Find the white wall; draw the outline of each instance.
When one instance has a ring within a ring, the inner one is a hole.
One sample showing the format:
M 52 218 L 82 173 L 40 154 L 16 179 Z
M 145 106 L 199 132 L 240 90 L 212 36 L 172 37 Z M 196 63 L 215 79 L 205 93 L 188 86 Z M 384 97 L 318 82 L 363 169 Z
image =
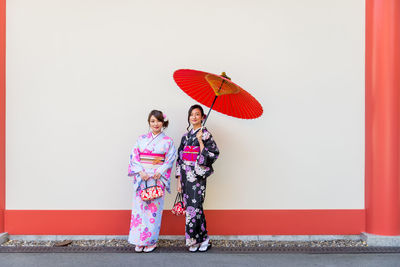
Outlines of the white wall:
M 216 173 L 209 178 L 206 202 L 207 209 L 363 209 L 364 203 L 364 0 L 263 0 L 145 1 L 121 0 L 15 0 L 7 2 L 7 209 L 130 209 L 132 189 L 126 174 L 130 149 L 138 136 L 148 130 L 146 118 L 152 108 L 162 109 L 170 117 L 170 127 L 166 132 L 178 143 L 186 127 L 187 108 L 195 102 L 178 88 L 172 78 L 173 71 L 180 68 L 190 68 L 216 73 L 223 71 L 260 101 L 264 108 L 264 115 L 256 120 L 244 121 L 213 112 L 207 126 L 213 134 L 221 151 L 221 156 L 215 165 Z M 173 180 L 173 194 L 168 196 L 165 208 L 170 208 L 176 192 Z M 223 189 L 224 195 L 217 194 Z

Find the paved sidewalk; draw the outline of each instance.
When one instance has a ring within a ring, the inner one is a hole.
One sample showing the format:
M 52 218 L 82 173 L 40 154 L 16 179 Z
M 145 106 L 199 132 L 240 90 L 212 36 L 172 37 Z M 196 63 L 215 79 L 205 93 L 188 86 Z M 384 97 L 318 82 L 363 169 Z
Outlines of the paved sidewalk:
M 317 266 L 365 267 L 372 266 L 377 267 L 392 266 L 400 266 L 400 254 L 233 254 L 181 253 L 151 253 L 147 254 L 127 253 L 23 253 L 4 253 L 0 255 L 0 266 L 5 267 L 20 267 L 24 266 L 50 267 L 83 266 L 87 267 L 110 266 L 114 267 L 127 266 L 171 266 L 175 267 L 184 266 L 196 267 L 227 266 Z

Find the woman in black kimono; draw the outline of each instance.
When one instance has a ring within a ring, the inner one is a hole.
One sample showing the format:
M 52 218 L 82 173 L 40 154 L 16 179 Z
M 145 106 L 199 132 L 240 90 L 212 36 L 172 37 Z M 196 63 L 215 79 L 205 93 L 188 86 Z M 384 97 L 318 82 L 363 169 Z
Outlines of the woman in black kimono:
M 186 244 L 191 252 L 202 251 L 207 251 L 211 246 L 207 232 L 205 216 L 203 210 L 203 204 L 205 197 L 206 185 L 207 177 L 213 173 L 212 165 L 218 157 L 219 151 L 213 137 L 207 129 L 201 126 L 204 118 L 205 120 L 204 111 L 200 105 L 194 105 L 189 109 L 188 116 L 189 127 L 192 126 L 191 130 L 183 135 L 178 151 L 178 157 L 176 165 L 176 175 L 178 179 L 178 192 L 183 193 L 183 198 L 186 208 L 186 228 L 185 230 Z

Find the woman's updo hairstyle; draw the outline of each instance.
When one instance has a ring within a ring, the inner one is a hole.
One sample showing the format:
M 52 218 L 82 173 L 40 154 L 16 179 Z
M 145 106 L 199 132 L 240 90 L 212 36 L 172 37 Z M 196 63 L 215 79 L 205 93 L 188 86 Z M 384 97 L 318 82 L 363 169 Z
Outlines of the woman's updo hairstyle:
M 167 128 L 169 124 L 169 120 L 165 118 L 167 117 L 160 111 L 158 110 L 153 110 L 149 113 L 148 118 L 148 122 L 150 125 L 150 119 L 153 115 L 159 122 L 160 120 L 163 124 L 161 125 L 165 128 Z

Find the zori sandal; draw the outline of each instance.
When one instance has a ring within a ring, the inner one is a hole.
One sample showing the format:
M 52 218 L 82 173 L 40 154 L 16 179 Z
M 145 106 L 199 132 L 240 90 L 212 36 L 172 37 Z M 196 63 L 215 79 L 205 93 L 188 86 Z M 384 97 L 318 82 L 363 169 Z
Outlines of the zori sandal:
M 143 251 L 144 247 L 142 246 L 135 246 L 135 252 L 139 253 Z
M 199 247 L 199 245 L 197 244 L 195 245 L 190 246 L 188 250 L 190 251 L 188 252 L 194 252 L 198 251 Z

